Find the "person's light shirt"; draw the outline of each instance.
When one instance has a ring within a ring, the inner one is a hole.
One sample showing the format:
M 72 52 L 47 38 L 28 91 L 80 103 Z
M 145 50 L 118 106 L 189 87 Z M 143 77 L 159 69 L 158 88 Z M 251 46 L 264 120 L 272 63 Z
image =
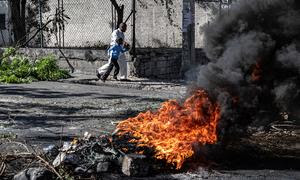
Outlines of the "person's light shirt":
M 118 39 L 123 38 L 121 39 L 125 40 L 125 37 L 124 32 L 123 32 L 119 29 L 117 29 L 113 31 L 112 33 L 111 42 L 110 46 L 111 44 L 111 46 L 119 44 L 117 42 Z

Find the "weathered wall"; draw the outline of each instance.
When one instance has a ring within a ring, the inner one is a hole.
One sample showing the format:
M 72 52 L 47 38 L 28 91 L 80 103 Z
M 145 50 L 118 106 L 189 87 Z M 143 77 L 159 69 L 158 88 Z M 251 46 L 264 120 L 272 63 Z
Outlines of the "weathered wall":
M 77 72 L 85 74 L 95 74 L 96 69 L 108 62 L 107 61 L 107 54 L 105 50 L 95 50 L 75 49 L 62 49 L 62 50 L 64 54 L 75 69 L 75 72 Z M 55 57 L 60 60 L 58 62 L 59 66 L 65 69 L 70 69 L 64 57 L 59 51 L 58 49 L 34 48 L 23 48 L 18 51 L 19 52 L 33 58 L 33 59 L 37 59 L 38 57 L 48 55 L 50 54 L 55 56 Z
M 131 74 L 138 77 L 158 78 L 167 79 L 176 79 L 181 78 L 182 74 L 180 72 L 181 68 L 182 54 L 182 49 L 178 48 L 167 48 L 163 49 L 155 48 L 141 48 L 137 50 L 137 57 L 134 62 L 130 63 Z M 196 58 L 198 64 L 204 64 L 208 62 L 208 60 L 205 55 L 202 49 L 196 49 Z
M 155 48 L 159 47 L 176 48 L 180 48 L 182 45 L 182 35 L 181 31 L 182 21 L 182 1 L 174 0 L 162 0 L 158 1 L 154 0 L 137 0 L 136 27 L 136 35 L 137 47 L 150 47 Z M 71 19 L 65 24 L 65 45 L 74 47 L 107 45 L 110 41 L 110 35 L 112 30 L 111 25 L 112 20 L 111 15 L 111 6 L 109 1 L 104 2 L 97 0 L 83 0 L 79 1 L 75 0 L 64 1 L 65 12 Z M 206 8 L 196 3 L 195 12 L 196 48 L 202 47 L 202 35 L 201 27 L 210 20 L 211 14 L 210 8 Z M 118 0 L 119 3 L 125 5 L 124 20 L 130 14 L 131 6 L 131 1 L 125 0 Z M 49 3 L 51 9 L 50 13 L 44 14 L 44 22 L 50 14 L 54 14 L 57 4 L 57 0 L 50 0 Z M 132 25 L 130 19 L 128 22 L 128 30 L 126 33 L 126 40 L 131 42 L 131 29 Z M 51 36 L 50 46 L 54 46 L 56 41 L 54 36 Z
M 128 57 L 128 70 L 130 75 L 138 77 L 158 78 L 167 79 L 175 79 L 180 78 L 180 71 L 182 56 L 182 52 L 180 48 L 171 48 L 167 49 L 153 48 L 141 48 L 137 50 L 137 57 L 134 61 L 130 61 L 130 57 Z M 75 71 L 85 74 L 90 74 L 94 75 L 97 68 L 98 68 L 106 63 L 108 58 L 105 50 L 94 50 L 72 49 L 63 49 L 64 54 L 69 60 L 72 65 L 75 69 Z M 35 59 L 40 56 L 51 54 L 55 55 L 59 60 L 59 66 L 65 69 L 69 69 L 69 67 L 65 60 L 65 59 L 58 49 L 51 49 L 29 48 L 24 48 L 19 50 L 19 52 L 31 57 Z M 206 63 L 207 59 L 201 49 L 196 49 L 196 57 L 199 63 Z
M 136 76 L 141 77 L 164 78 L 169 78 L 171 79 L 180 77 L 181 58 L 182 56 L 181 49 L 164 49 L 163 51 L 160 49 L 154 49 L 146 48 L 144 49 L 137 49 L 137 57 L 131 66 L 131 74 L 133 74 Z
M 137 0 L 138 4 L 137 9 L 136 31 L 137 41 L 137 47 L 165 47 L 178 48 L 182 46 L 182 1 L 174 0 L 163 0 L 159 1 L 149 0 Z M 196 48 L 199 48 L 203 46 L 203 33 L 201 27 L 205 24 L 211 19 L 212 15 L 211 9 L 206 6 L 202 6 L 196 3 L 195 8 L 195 28 Z

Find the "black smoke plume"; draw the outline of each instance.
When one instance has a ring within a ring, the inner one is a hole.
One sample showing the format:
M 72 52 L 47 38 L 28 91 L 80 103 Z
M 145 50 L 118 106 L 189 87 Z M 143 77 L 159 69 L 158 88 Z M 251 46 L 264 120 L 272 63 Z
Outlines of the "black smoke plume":
M 222 110 L 222 119 L 219 125 L 219 134 L 222 135 L 236 133 L 236 131 L 245 131 L 246 127 L 253 126 L 266 128 L 271 122 L 281 119 L 280 113 L 285 112 L 289 113 L 290 117 L 297 116 L 300 105 L 300 0 L 240 0 L 229 9 L 225 11 L 211 23 L 204 28 L 205 36 L 205 52 L 207 56 L 211 61 L 206 65 L 201 66 L 197 69 L 196 74 L 197 79 L 196 86 L 205 88 L 221 104 Z

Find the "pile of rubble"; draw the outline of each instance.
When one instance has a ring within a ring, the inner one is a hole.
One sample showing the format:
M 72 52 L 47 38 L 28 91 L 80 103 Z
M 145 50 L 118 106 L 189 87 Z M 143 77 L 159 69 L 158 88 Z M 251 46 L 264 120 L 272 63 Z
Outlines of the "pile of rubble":
M 71 142 L 66 142 L 60 147 L 53 145 L 43 149 L 45 153 L 43 157 L 48 160 L 39 159 L 45 162 L 46 160 L 46 168 L 40 167 L 32 168 L 28 168 L 20 172 L 14 176 L 14 180 L 44 179 L 42 178 L 53 179 L 57 178 L 65 179 L 65 176 L 86 178 L 89 177 L 94 177 L 106 173 L 122 174 L 125 176 L 147 176 L 151 171 L 151 174 L 163 169 L 166 170 L 166 168 L 171 168 L 163 162 L 152 158 L 151 156 L 140 154 L 130 153 L 132 152 L 136 152 L 138 147 L 119 137 L 114 137 L 114 135 L 103 135 L 99 137 L 92 137 L 87 131 L 82 138 L 75 139 Z M 149 155 L 152 150 L 148 150 Z

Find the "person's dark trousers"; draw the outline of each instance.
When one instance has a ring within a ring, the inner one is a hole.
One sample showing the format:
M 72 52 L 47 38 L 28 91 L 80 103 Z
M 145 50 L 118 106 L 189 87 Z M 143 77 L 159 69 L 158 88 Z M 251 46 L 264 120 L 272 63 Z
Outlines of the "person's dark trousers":
M 119 72 L 119 65 L 117 61 L 117 59 L 111 59 L 111 61 L 107 70 L 103 75 L 101 79 L 105 81 L 109 75 L 113 68 L 114 67 L 115 67 L 114 76 L 112 76 L 116 79 Z

